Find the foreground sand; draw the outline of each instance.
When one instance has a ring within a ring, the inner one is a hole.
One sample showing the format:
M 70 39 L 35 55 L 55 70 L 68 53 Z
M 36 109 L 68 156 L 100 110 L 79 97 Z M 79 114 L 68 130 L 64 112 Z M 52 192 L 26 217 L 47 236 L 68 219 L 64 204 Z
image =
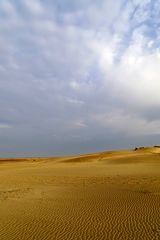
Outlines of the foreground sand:
M 68 240 L 72 239 L 77 240 L 95 239 L 99 240 L 116 239 L 151 239 L 153 240 L 160 239 L 160 148 L 155 147 L 136 150 L 104 152 L 95 154 L 75 157 L 53 158 L 8 159 L 0 159 L 0 240 L 27 240 L 46 240 L 59 239 Z

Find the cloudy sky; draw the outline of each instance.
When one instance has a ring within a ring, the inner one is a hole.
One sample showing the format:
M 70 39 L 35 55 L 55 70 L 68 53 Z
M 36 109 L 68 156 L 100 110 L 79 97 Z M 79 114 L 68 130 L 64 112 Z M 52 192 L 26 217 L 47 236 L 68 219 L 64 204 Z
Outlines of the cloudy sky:
M 111 149 L 129 148 L 139 145 L 160 144 L 160 4 L 160 0 L 63 0 L 0 0 L 0 157 L 19 156 L 35 156 L 75 154 Z

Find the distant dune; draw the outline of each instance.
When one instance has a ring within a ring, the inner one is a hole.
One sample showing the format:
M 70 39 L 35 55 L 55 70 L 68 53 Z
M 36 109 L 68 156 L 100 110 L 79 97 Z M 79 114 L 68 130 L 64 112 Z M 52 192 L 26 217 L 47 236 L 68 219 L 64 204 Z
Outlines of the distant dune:
M 131 150 L 109 151 L 70 157 L 30 158 L 8 159 L 0 159 L 0 240 L 85 240 L 136 239 L 134 240 L 143 239 L 160 239 L 160 145 L 152 147 L 136 147 Z

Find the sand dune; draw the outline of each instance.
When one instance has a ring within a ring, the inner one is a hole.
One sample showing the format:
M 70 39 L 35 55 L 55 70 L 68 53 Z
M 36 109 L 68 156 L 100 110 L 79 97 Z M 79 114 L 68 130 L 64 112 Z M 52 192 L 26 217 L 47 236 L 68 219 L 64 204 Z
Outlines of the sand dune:
M 95 239 L 99 240 L 118 239 L 160 239 L 160 148 L 158 146 L 122 151 L 113 151 L 69 157 L 55 158 L 42 158 L 0 159 L 0 240 L 50 240 L 55 239 L 62 240 L 86 240 Z

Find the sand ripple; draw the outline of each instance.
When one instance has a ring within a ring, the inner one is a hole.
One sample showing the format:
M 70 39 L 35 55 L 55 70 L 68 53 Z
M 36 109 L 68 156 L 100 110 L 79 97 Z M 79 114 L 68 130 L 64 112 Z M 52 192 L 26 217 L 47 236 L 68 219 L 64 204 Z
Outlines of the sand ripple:
M 160 239 L 160 196 L 147 192 L 136 191 L 121 189 L 111 186 L 97 184 L 95 187 L 91 186 L 87 186 L 85 187 L 79 186 L 79 189 L 63 189 L 63 195 L 59 194 L 56 198 L 52 196 L 55 189 L 50 189 L 49 195 L 44 193 L 43 198 L 36 199 L 34 202 L 27 201 L 19 204 L 19 206 L 14 202 L 10 202 L 10 211 L 7 211 L 8 219 L 2 217 L 0 225 L 0 240 L 13 239 L 18 240 L 23 239 L 27 240 L 38 239 L 48 240 L 53 239 L 80 239 L 99 239 L 97 240 L 106 239 Z

